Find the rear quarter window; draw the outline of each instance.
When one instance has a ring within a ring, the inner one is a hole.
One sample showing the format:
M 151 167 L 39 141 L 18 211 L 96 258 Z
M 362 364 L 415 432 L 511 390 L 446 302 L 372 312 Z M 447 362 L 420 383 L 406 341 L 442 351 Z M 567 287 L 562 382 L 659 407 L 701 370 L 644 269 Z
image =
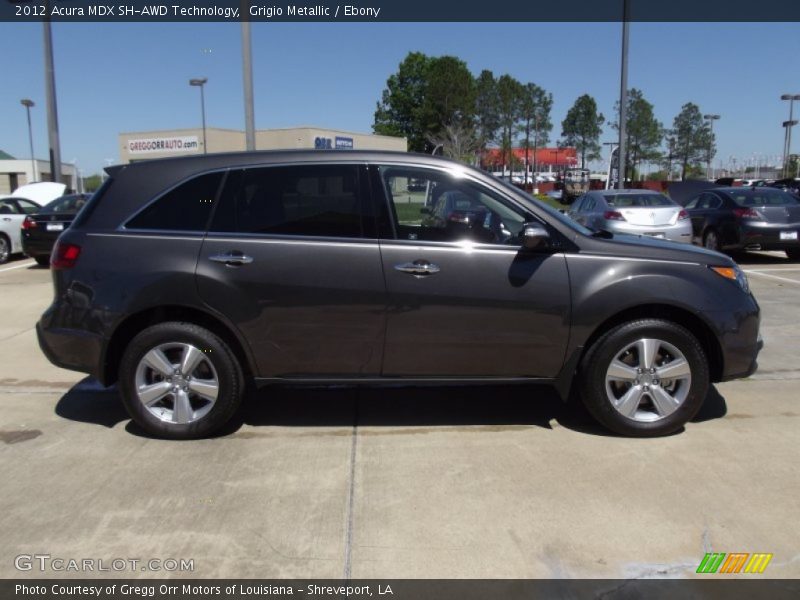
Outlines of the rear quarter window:
M 224 172 L 215 172 L 201 175 L 184 182 L 167 192 L 143 209 L 126 223 L 126 228 L 132 229 L 185 231 L 201 231 L 205 232 Z

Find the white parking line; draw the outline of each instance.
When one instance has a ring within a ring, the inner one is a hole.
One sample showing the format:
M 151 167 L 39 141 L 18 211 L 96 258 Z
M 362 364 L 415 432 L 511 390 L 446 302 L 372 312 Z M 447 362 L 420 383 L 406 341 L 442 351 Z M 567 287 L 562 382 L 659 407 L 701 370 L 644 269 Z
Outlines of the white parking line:
M 773 279 L 792 283 L 800 285 L 800 280 L 791 279 L 783 277 L 773 275 L 765 273 L 758 271 L 752 270 L 750 271 L 745 271 L 749 274 L 754 274 Z
M 21 264 L 10 267 L 5 267 L 7 268 L 0 269 L 0 272 L 8 271 L 20 268 L 27 267 L 34 265 L 36 263 L 33 261 L 29 261 L 31 262 L 26 262 Z

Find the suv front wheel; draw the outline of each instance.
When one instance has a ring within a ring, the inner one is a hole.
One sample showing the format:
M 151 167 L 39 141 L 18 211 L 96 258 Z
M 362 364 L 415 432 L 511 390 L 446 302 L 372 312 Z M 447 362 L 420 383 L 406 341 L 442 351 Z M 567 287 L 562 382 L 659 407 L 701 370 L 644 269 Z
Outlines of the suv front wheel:
M 244 388 L 243 374 L 235 356 L 225 342 L 206 329 L 190 323 L 180 322 L 167 322 L 149 327 L 134 337 L 124 352 L 120 367 L 119 383 L 124 405 L 134 421 L 149 433 L 158 437 L 174 439 L 192 439 L 208 436 L 229 421 L 239 406 Z
M 679 429 L 697 413 L 704 401 L 709 387 L 709 371 L 707 358 L 699 342 L 687 329 L 672 322 L 656 319 L 644 319 L 618 325 L 603 335 L 592 345 L 582 361 L 580 386 L 582 399 L 595 418 L 614 432 L 631 436 L 646 437 L 670 434 Z

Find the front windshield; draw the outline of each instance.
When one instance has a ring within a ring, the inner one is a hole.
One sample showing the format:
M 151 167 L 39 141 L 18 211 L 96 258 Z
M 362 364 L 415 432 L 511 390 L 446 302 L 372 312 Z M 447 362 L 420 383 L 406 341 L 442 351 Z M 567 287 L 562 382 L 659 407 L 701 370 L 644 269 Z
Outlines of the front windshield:
M 592 235 L 593 231 L 578 223 L 566 215 L 557 210 L 532 196 L 526 192 L 504 181 L 498 179 L 497 181 L 504 187 L 515 194 L 515 196 L 525 202 L 532 204 L 548 213 L 548 215 L 575 231 L 584 235 Z

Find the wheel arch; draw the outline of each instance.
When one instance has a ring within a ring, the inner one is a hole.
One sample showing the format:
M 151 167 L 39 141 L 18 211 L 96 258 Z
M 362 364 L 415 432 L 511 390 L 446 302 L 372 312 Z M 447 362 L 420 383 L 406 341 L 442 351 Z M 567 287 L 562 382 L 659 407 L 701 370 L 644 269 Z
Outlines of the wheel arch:
M 144 309 L 127 317 L 117 325 L 105 348 L 103 355 L 101 373 L 103 385 L 111 385 L 117 381 L 120 362 L 128 343 L 140 332 L 148 327 L 161 323 L 173 321 L 191 323 L 206 328 L 228 345 L 240 364 L 246 379 L 251 380 L 254 375 L 252 357 L 248 346 L 230 326 L 217 316 L 198 308 L 178 305 L 167 305 Z
M 597 339 L 613 328 L 621 324 L 640 319 L 653 318 L 667 320 L 682 326 L 695 336 L 702 347 L 709 361 L 709 373 L 712 382 L 719 382 L 722 377 L 724 362 L 722 350 L 720 343 L 710 326 L 701 318 L 687 310 L 676 306 L 664 304 L 646 304 L 627 308 L 612 315 L 595 328 L 583 344 L 580 360 L 582 360 Z

